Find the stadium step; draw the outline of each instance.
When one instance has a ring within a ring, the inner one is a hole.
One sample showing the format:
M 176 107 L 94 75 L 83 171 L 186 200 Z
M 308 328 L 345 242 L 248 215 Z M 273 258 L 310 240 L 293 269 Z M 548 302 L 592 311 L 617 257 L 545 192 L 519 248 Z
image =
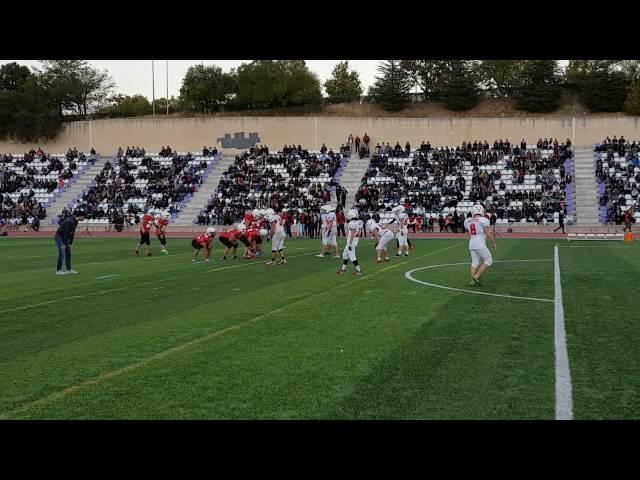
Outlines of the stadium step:
M 47 210 L 47 221 L 54 220 L 60 215 L 65 208 L 69 208 L 74 200 L 81 196 L 86 188 L 93 182 L 96 177 L 104 167 L 105 162 L 110 160 L 103 158 L 101 160 L 97 160 L 94 165 L 88 167 L 83 174 L 78 177 L 76 181 L 69 186 L 65 190 L 53 203 Z
M 221 177 L 227 170 L 234 161 L 234 156 L 223 156 L 216 164 L 196 193 L 191 198 L 187 204 L 178 214 L 176 220 L 170 225 L 179 226 L 192 227 L 194 222 L 200 213 L 207 205 L 212 195 L 216 193 Z
M 355 204 L 355 195 L 361 185 L 361 181 L 367 170 L 370 162 L 370 158 L 358 158 L 358 155 L 352 155 L 345 167 L 340 182 L 341 187 L 347 190 L 346 208 L 349 209 Z
M 599 213 L 598 192 L 595 175 L 595 158 L 592 149 L 584 149 L 576 149 L 574 157 L 574 170 L 575 194 L 574 198 L 575 206 L 575 219 L 577 224 L 582 225 L 599 225 Z

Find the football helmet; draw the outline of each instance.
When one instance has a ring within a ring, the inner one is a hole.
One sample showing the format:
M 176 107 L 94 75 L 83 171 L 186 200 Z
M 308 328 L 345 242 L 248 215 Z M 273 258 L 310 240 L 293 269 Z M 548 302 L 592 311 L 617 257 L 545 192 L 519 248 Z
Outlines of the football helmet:
M 478 204 L 472 206 L 472 215 L 484 215 L 484 209 L 482 205 Z

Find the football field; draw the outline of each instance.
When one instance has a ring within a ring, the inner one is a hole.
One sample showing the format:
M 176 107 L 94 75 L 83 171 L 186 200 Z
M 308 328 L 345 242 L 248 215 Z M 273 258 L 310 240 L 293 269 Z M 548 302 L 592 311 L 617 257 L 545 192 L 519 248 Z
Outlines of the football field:
M 191 238 L 168 238 L 169 256 L 159 256 L 157 241 L 152 240 L 154 257 L 131 257 L 137 239 L 78 237 L 74 243 L 73 266 L 80 275 L 55 276 L 56 249 L 53 239 L 0 238 L 0 419 L 556 419 L 557 402 L 570 406 L 574 419 L 634 419 L 640 417 L 640 323 L 636 283 L 640 275 L 640 247 L 616 242 L 499 239 L 494 265 L 483 278 L 483 287 L 469 287 L 469 255 L 466 239 L 414 240 L 413 255 L 374 265 L 374 242 L 364 239 L 358 249 L 365 276 L 336 275 L 341 260 L 315 257 L 320 248 L 319 240 L 286 240 L 287 266 L 265 266 L 266 259 L 220 261 L 221 246 L 216 238 L 211 263 L 191 264 Z M 567 344 L 556 334 L 563 317 Z M 555 361 L 565 347 L 569 362 Z M 571 377 L 556 380 L 564 367 Z M 560 265 L 554 263 L 555 244 Z

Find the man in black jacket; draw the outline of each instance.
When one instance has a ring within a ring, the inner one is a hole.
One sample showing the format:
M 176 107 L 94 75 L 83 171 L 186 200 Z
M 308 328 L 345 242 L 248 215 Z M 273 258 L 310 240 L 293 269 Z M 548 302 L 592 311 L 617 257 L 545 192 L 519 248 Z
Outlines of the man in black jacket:
M 79 273 L 71 268 L 71 246 L 73 242 L 74 236 L 78 223 L 86 218 L 85 211 L 77 210 L 70 216 L 61 222 L 55 234 L 55 241 L 58 248 L 57 270 L 56 275 L 76 274 Z M 66 260 L 66 271 L 62 270 L 63 259 Z

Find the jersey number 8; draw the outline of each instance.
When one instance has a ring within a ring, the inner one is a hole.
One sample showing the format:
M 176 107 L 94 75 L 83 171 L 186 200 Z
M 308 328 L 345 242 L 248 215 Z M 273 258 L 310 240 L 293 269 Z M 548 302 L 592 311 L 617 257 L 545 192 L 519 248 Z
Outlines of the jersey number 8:
M 473 223 L 471 223 L 469 229 L 471 234 L 473 235 L 477 234 L 476 225 Z

